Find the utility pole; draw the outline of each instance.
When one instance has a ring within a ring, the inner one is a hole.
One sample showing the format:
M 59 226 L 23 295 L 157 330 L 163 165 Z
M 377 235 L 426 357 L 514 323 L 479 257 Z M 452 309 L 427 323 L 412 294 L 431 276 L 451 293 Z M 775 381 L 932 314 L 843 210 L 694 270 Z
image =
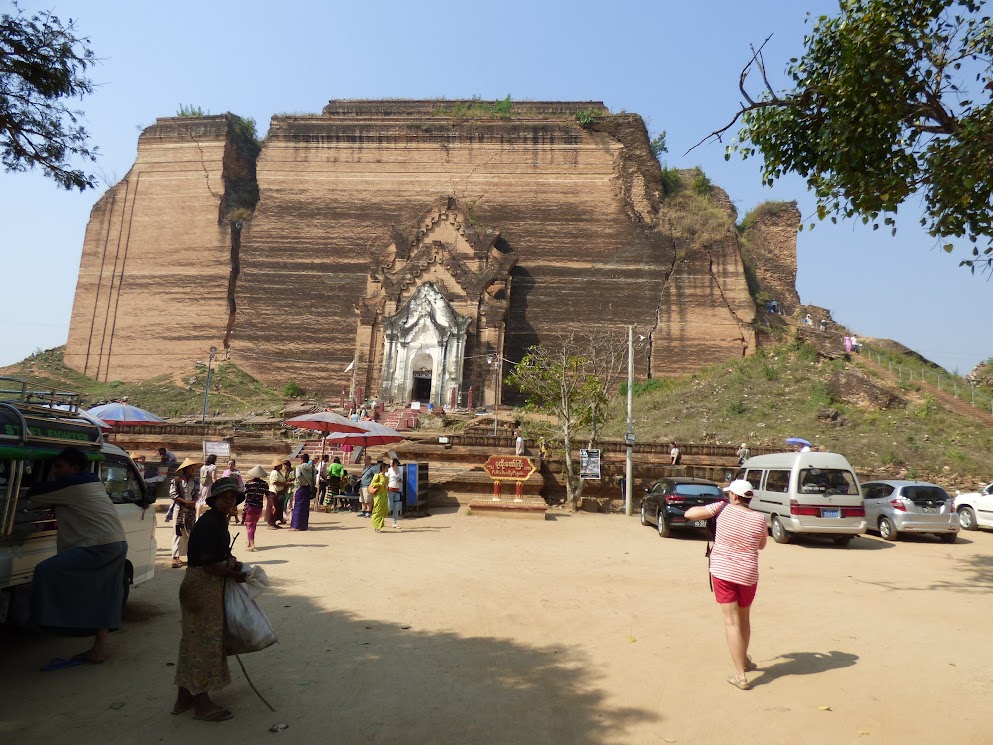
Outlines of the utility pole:
M 625 486 L 625 516 L 631 516 L 633 512 L 633 446 L 634 442 L 633 413 L 633 326 L 628 326 L 628 370 L 627 393 L 627 428 L 625 437 L 626 445 Z
M 494 421 L 493 436 L 496 438 L 498 434 L 498 415 L 500 380 L 500 371 L 502 360 L 502 355 L 498 354 L 491 358 L 489 357 L 486 359 L 494 366 L 494 403 L 493 407 Z
M 208 408 L 209 394 L 210 382 L 211 384 L 212 363 L 215 358 L 218 349 L 214 346 L 210 346 L 209 350 L 208 369 L 206 381 L 205 395 L 202 416 L 202 424 L 205 425 Z

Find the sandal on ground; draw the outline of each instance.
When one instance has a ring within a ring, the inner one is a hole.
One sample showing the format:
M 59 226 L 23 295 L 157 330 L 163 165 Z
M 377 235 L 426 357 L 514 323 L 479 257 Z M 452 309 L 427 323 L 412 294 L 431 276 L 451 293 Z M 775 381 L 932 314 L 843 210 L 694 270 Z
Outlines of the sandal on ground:
M 746 679 L 738 677 L 737 675 L 732 675 L 727 677 L 727 682 L 732 685 L 742 690 L 751 690 L 751 685 Z
M 182 705 L 176 704 L 171 712 L 172 715 L 177 715 L 182 714 L 194 707 L 194 704 L 192 700 Z
M 194 714 L 194 719 L 203 721 L 216 722 L 224 721 L 233 718 L 233 713 L 229 710 L 220 708 L 203 715 Z
M 173 567 L 171 568 L 181 568 L 185 566 L 185 563 L 181 561 L 173 561 L 171 566 Z
M 745 664 L 744 668 L 745 672 L 755 671 L 759 669 L 757 664 L 749 657 L 748 657 Z

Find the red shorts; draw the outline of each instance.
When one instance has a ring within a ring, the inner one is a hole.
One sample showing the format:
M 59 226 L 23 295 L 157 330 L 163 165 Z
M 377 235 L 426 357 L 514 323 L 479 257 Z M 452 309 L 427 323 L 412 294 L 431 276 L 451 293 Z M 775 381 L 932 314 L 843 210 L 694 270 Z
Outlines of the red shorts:
M 737 603 L 739 607 L 749 607 L 752 603 L 756 594 L 757 584 L 749 585 L 744 585 L 732 582 L 715 577 L 712 577 L 713 588 L 716 600 L 720 604 Z

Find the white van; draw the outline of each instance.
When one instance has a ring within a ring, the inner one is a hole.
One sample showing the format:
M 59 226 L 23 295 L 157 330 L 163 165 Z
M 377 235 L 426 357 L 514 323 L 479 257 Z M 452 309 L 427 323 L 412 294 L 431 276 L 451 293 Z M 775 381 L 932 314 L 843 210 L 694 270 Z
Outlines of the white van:
M 27 592 L 36 564 L 56 554 L 56 524 L 52 510 L 34 508 L 27 495 L 31 487 L 51 479 L 51 459 L 63 448 L 72 444 L 87 453 L 93 471 L 99 474 L 117 511 L 125 530 L 128 549 L 124 581 L 124 600 L 126 604 L 131 586 L 139 586 L 153 577 L 156 554 L 154 496 L 146 486 L 139 470 L 125 451 L 116 445 L 104 442 L 101 429 L 79 409 L 79 395 L 54 391 L 32 391 L 26 382 L 10 378 L 0 378 L 0 622 L 22 623 L 27 620 Z
M 755 456 L 746 461 L 738 472 L 738 478 L 747 479 L 752 485 L 755 493 L 750 505 L 753 510 L 767 513 L 772 536 L 777 543 L 788 543 L 793 534 L 820 534 L 831 536 L 837 545 L 847 545 L 854 536 L 864 533 L 866 529 L 865 511 L 860 488 L 855 472 L 844 456 L 826 452 L 793 452 Z

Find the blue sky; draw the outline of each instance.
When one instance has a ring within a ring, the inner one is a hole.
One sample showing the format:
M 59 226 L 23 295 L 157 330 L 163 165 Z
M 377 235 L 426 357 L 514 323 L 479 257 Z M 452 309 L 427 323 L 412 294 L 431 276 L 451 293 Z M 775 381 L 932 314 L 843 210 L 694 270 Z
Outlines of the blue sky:
M 262 134 L 275 112 L 318 112 L 331 98 L 460 97 L 603 101 L 610 109 L 641 113 L 652 132 L 668 131 L 669 166 L 701 166 L 715 183 L 727 190 L 741 213 L 767 199 L 797 199 L 808 222 L 813 221 L 813 201 L 801 180 L 787 177 L 771 189 L 760 185 L 758 161 L 724 160 L 723 146 L 714 143 L 682 155 L 693 144 L 731 118 L 738 105 L 737 76 L 749 56 L 749 46 L 773 34 L 765 54 L 775 83 L 789 58 L 801 53 L 806 14 L 835 14 L 837 3 L 812 0 L 677 2 L 505 2 L 484 4 L 438 0 L 429 3 L 205 2 L 24 2 L 25 11 L 51 7 L 60 16 L 74 18 L 102 61 L 91 73 L 98 90 L 81 103 L 94 144 L 101 150 L 97 170 L 109 184 L 124 176 L 134 161 L 138 133 L 160 116 L 173 116 L 182 102 L 216 114 L 229 110 L 255 119 Z M 798 235 L 799 290 L 802 301 L 830 308 L 836 319 L 864 335 L 894 338 L 947 367 L 964 373 L 993 353 L 993 324 L 989 323 L 993 283 L 958 266 L 966 247 L 949 256 L 916 226 L 916 212 L 907 205 L 896 238 L 857 223 L 823 224 Z M 6 279 L 0 302 L 0 365 L 65 342 L 84 232 L 91 207 L 106 187 L 84 194 L 64 192 L 38 174 L 0 174 L 0 240 Z

